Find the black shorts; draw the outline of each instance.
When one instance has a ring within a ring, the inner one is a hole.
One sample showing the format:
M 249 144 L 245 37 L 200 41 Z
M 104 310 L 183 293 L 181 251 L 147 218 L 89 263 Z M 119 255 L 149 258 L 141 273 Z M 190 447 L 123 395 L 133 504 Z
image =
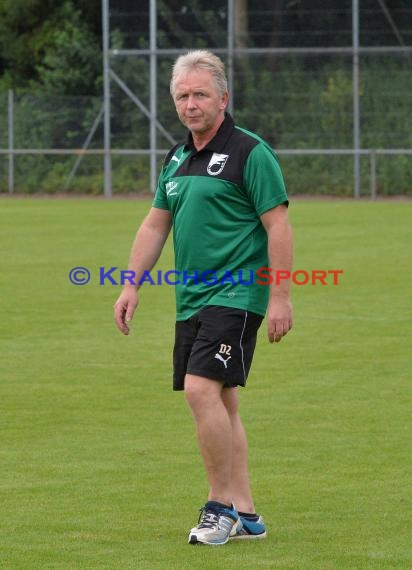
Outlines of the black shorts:
M 263 317 L 255 313 L 238 309 L 215 305 L 207 306 L 187 320 L 176 322 L 173 362 L 174 366 L 173 385 L 173 390 L 184 390 L 185 374 L 192 374 L 212 379 L 223 383 L 225 387 L 245 386 L 247 377 L 251 366 L 254 351 L 256 344 L 257 332 L 261 324 Z

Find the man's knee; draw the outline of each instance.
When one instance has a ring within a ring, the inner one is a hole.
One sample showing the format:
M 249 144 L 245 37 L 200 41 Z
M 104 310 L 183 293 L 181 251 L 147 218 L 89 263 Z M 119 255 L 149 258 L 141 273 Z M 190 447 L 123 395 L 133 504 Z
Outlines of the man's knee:
M 237 415 L 239 408 L 239 403 L 238 388 L 224 388 L 222 392 L 222 399 L 228 413 L 231 417 Z
M 184 386 L 186 400 L 191 408 L 194 410 L 214 404 L 221 396 L 222 386 L 219 382 L 206 378 L 198 376 L 187 374 L 185 378 L 185 388 Z

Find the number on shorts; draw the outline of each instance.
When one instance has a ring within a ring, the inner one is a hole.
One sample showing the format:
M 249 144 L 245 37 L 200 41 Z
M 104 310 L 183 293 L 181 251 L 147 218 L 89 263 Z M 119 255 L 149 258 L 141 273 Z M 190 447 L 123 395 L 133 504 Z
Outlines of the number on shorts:
M 219 353 L 221 354 L 225 354 L 229 356 L 230 356 L 231 349 L 231 345 L 221 344 L 220 346 Z

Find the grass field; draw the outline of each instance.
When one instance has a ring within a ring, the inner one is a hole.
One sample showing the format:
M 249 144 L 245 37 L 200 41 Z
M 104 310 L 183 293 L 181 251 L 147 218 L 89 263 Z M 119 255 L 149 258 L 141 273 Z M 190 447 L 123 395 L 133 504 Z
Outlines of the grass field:
M 194 523 L 208 491 L 195 440 L 193 423 L 181 393 L 171 392 L 171 353 L 174 318 L 173 287 L 145 285 L 131 335 L 123 338 L 112 323 L 112 307 L 121 287 L 97 284 L 99 266 L 125 268 L 134 232 L 150 203 L 146 201 L 4 199 L 0 200 L 1 265 L 0 444 L 0 568 L 14 570 L 61 569 L 224 570 L 281 569 L 308 570 L 412 568 L 412 428 L 411 202 L 298 201 L 290 206 L 295 237 L 296 269 L 344 269 L 338 285 L 293 287 L 295 329 L 278 345 L 269 345 L 262 327 L 248 389 L 242 391 L 242 414 L 249 434 L 251 473 L 256 503 L 268 526 L 269 538 L 258 543 L 232 543 L 220 548 L 187 546 L 187 531 Z M 76 287 L 69 282 L 68 273 L 73 266 L 86 266 L 93 274 L 89 284 Z M 172 253 L 169 241 L 158 268 L 172 268 Z

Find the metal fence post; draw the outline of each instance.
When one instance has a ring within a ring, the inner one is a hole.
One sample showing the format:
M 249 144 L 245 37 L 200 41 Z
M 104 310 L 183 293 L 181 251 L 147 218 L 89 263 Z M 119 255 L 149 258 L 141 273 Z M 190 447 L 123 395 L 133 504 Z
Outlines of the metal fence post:
M 8 160 L 8 189 L 9 193 L 14 193 L 14 95 L 13 90 L 9 89 L 8 92 L 8 149 L 9 153 Z
M 157 178 L 157 130 L 156 126 L 157 116 L 157 58 L 156 43 L 157 21 L 157 11 L 156 0 L 150 0 L 150 189 L 153 194 L 156 190 Z
M 111 151 L 111 125 L 110 116 L 111 112 L 110 99 L 110 73 L 109 50 L 110 46 L 109 27 L 109 0 L 102 0 L 102 15 L 103 37 L 103 69 L 104 91 L 104 195 L 108 198 L 112 197 L 112 174 Z
M 234 109 L 234 56 L 233 52 L 234 48 L 234 13 L 235 11 L 234 0 L 228 0 L 228 11 L 227 42 L 228 53 L 227 62 L 227 74 L 229 94 L 230 94 L 228 106 L 228 111 L 233 115 Z
M 370 179 L 371 199 L 375 200 L 377 197 L 377 190 L 376 169 L 376 153 L 374 149 L 373 148 L 370 152 Z
M 359 151 L 360 147 L 360 115 L 359 92 L 359 0 L 352 0 L 352 30 L 353 54 L 352 58 L 353 72 L 353 135 L 354 157 L 354 198 L 360 198 L 360 155 Z

